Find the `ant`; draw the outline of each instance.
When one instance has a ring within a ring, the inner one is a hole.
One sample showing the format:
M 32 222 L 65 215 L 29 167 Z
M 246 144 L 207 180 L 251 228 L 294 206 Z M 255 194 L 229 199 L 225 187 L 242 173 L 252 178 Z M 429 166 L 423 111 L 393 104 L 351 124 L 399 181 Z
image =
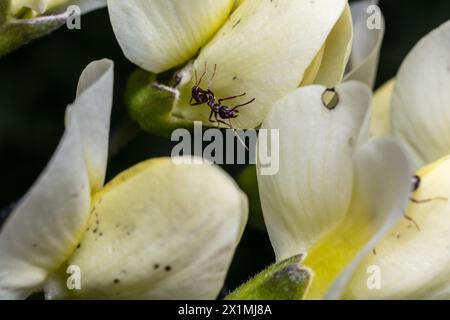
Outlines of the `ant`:
M 238 117 L 239 113 L 238 107 L 239 108 L 250 104 L 256 100 L 256 97 L 245 103 L 232 107 L 222 105 L 222 102 L 245 96 L 246 93 L 225 98 L 216 99 L 215 95 L 210 88 L 216 73 L 217 65 L 214 65 L 214 71 L 209 83 L 208 87 L 206 90 L 200 87 L 202 81 L 207 71 L 207 65 L 205 62 L 205 71 L 198 80 L 196 69 L 194 70 L 195 78 L 195 84 L 192 88 L 191 93 L 190 106 L 196 106 L 206 104 L 211 110 L 209 118 L 209 122 L 222 123 L 232 129 L 231 119 Z M 224 121 L 228 119 L 228 123 Z
M 444 197 L 437 197 L 428 199 L 420 200 L 415 199 L 411 197 L 410 196 L 410 201 L 416 204 L 420 204 L 430 202 L 435 200 L 439 200 L 448 201 L 448 199 Z M 415 175 L 414 175 L 411 180 L 412 192 L 416 192 L 419 188 L 421 184 L 421 179 L 419 176 Z
M 449 201 L 448 200 L 448 199 L 444 197 L 437 197 L 428 199 L 418 200 L 412 197 L 408 198 L 412 203 L 417 204 L 421 204 L 431 202 L 437 200 Z M 419 188 L 421 184 L 421 179 L 419 176 L 415 175 L 411 178 L 411 190 L 414 194 Z M 417 230 L 420 230 L 420 228 L 416 221 L 405 213 L 403 215 L 407 220 L 411 222 L 416 226 Z

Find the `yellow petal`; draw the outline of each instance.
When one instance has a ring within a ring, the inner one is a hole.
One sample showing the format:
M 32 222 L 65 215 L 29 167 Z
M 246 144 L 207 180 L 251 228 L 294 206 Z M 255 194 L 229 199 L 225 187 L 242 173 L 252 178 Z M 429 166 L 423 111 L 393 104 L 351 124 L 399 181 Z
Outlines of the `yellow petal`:
M 320 84 L 325 86 L 331 88 L 339 84 L 342 80 L 352 47 L 353 29 L 352 22 L 352 18 L 349 6 L 347 4 L 347 7 L 331 32 L 325 44 L 324 53 L 319 71 L 314 81 L 315 84 Z
M 348 68 L 349 70 L 345 78 L 347 80 L 355 80 L 364 82 L 373 89 L 375 82 L 378 69 L 378 62 L 385 31 L 385 21 L 381 11 L 368 11 L 369 6 L 379 3 L 378 1 L 370 0 L 363 0 L 361 1 L 353 2 L 351 6 L 354 28 L 354 38 L 352 51 Z M 380 23 L 379 28 L 374 26 L 368 27 L 371 22 Z M 379 19 L 379 21 L 373 20 L 374 19 Z
M 158 159 L 142 163 L 119 175 L 94 197 L 92 208 L 92 214 L 88 231 L 82 241 L 80 247 L 67 263 L 78 266 L 81 271 L 81 290 L 70 292 L 65 288 L 65 279 L 50 284 L 47 288 L 49 298 L 142 299 L 214 299 L 218 295 L 247 218 L 248 211 L 246 198 L 232 179 L 221 170 L 211 165 L 176 165 L 169 159 Z
M 228 105 L 235 106 L 255 98 L 254 102 L 240 109 L 240 115 L 231 121 L 234 127 L 251 128 L 259 126 L 276 101 L 294 90 L 301 84 L 307 70 L 326 42 L 331 32 L 346 8 L 347 0 L 310 0 L 280 1 L 253 0 L 243 2 L 203 50 L 193 65 L 198 74 L 203 74 L 207 63 L 207 72 L 202 83 L 202 87 L 207 87 L 213 73 L 214 65 L 217 65 L 217 71 L 210 87 L 218 98 L 228 97 L 246 93 L 245 97 L 228 101 Z M 193 75 L 192 80 L 182 87 L 178 113 L 185 119 L 208 121 L 209 111 L 207 107 L 191 107 L 188 102 L 191 97 L 190 91 L 195 80 Z
M 417 169 L 425 165 L 450 154 L 450 38 L 450 21 L 448 21 L 423 38 L 410 53 L 401 66 L 397 79 L 392 101 L 392 130 L 394 135 L 404 141 L 409 151 Z
M 348 210 L 352 196 L 353 174 L 353 153 L 364 135 L 365 122 L 369 109 L 371 97 L 370 91 L 365 85 L 355 82 L 341 84 L 336 89 L 340 101 L 334 110 L 330 110 L 324 106 L 322 99 L 325 87 L 319 86 L 312 86 L 301 88 L 279 101 L 263 123 L 262 129 L 279 130 L 279 171 L 274 175 L 258 175 L 258 182 L 264 217 L 271 241 L 278 261 L 305 252 L 324 235 L 341 222 Z M 256 165 L 261 169 L 261 162 Z
M 235 0 L 234 3 L 233 11 L 239 7 L 245 0 Z
M 391 134 L 391 106 L 392 94 L 394 90 L 395 86 L 395 79 L 391 79 L 377 90 L 374 95 L 373 100 L 372 117 L 370 131 L 370 136 L 387 136 Z
M 29 192 L 24 197 L 18 206 L 11 214 L 0 233 L 0 299 L 6 299 L 25 298 L 35 290 L 40 288 L 50 272 L 58 268 L 70 255 L 78 243 L 89 217 L 90 196 L 91 192 L 87 167 L 83 148 L 85 144 L 84 133 L 80 133 L 80 126 L 90 121 L 90 117 L 97 119 L 96 109 L 102 109 L 104 101 L 109 99 L 102 94 L 111 92 L 112 79 L 111 62 L 102 61 L 92 63 L 85 71 L 84 75 L 90 74 L 89 80 L 81 78 L 80 83 L 90 95 L 95 95 L 92 90 L 96 91 L 99 100 L 91 100 L 92 104 L 86 109 L 83 103 L 77 103 L 88 96 L 81 94 L 68 112 L 77 116 L 68 116 L 66 124 L 66 130 L 57 149 L 46 168 Z M 98 125 L 103 128 L 109 121 L 108 113 Z M 84 113 L 79 113 L 79 108 L 83 108 Z M 111 67 L 105 69 L 105 63 Z M 95 75 L 92 70 L 100 72 Z M 99 105 L 93 104 L 99 101 Z
M 421 201 L 426 200 L 422 203 L 410 202 L 405 215 L 383 240 L 376 247 L 376 255 L 370 254 L 365 258 L 350 282 L 345 296 L 354 299 L 450 299 L 450 293 L 448 282 L 450 275 L 450 260 L 448 252 L 450 245 L 450 225 L 449 221 L 450 207 L 450 158 L 446 157 L 420 170 L 417 174 L 421 179 L 420 188 L 412 195 L 413 199 Z M 370 266 L 377 266 L 380 271 L 380 289 L 370 291 L 366 284 L 369 276 L 366 269 Z
M 406 206 L 410 189 L 410 172 L 407 164 L 407 158 L 400 146 L 392 140 L 378 138 L 369 142 L 357 151 L 355 158 L 355 184 L 352 203 L 348 212 L 341 224 L 332 232 L 322 239 L 309 251 L 304 263 L 305 267 L 311 269 L 313 273 L 311 284 L 306 294 L 306 299 L 322 299 L 328 292 L 328 298 L 339 298 L 343 289 L 360 261 L 397 222 Z
M 226 20 L 233 6 L 234 0 L 139 0 L 127 1 L 121 0 L 108 0 L 108 6 L 111 22 L 118 41 L 128 59 L 142 68 L 154 73 L 159 73 L 185 63 L 194 56 L 198 51 Z
M 324 55 L 325 50 L 325 46 L 324 44 L 310 65 L 305 72 L 301 83 L 300 84 L 301 87 L 306 86 L 313 84 L 318 74 L 321 67 L 322 62 Z

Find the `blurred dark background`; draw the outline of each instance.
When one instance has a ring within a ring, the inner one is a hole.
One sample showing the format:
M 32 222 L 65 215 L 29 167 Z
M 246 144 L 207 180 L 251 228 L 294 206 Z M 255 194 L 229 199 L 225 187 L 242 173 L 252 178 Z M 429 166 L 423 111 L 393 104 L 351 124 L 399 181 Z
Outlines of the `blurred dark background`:
M 73 31 L 63 28 L 16 51 L 0 59 L 0 211 L 19 200 L 35 180 L 47 163 L 61 137 L 64 128 L 63 123 L 64 111 L 67 104 L 73 101 L 79 75 L 86 65 L 92 61 L 106 57 L 115 60 L 115 93 L 113 119 L 113 127 L 120 121 L 126 112 L 123 95 L 127 77 L 135 67 L 125 59 L 114 37 L 109 21 L 106 9 L 82 16 L 82 29 Z M 450 0 L 382 0 L 380 5 L 386 18 L 386 35 L 382 51 L 377 84 L 381 84 L 395 75 L 404 57 L 420 38 L 450 18 Z M 265 233 L 248 227 L 235 258 L 226 284 L 228 289 L 232 289 L 274 261 L 270 243 Z M 168 140 L 141 132 L 133 141 L 110 161 L 108 171 L 108 178 L 140 161 L 153 157 L 170 155 L 171 146 Z M 226 166 L 226 170 L 235 175 L 241 168 Z

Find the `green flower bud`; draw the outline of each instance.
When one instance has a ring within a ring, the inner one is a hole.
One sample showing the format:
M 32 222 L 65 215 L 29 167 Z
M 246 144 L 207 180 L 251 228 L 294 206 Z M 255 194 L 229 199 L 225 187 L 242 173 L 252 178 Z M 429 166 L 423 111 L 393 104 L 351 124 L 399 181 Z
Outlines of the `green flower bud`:
M 304 255 L 297 255 L 279 263 L 273 265 L 269 267 L 252 279 L 227 296 L 226 300 L 300 300 L 303 296 L 309 284 L 311 278 L 311 274 L 309 270 L 301 267 Z

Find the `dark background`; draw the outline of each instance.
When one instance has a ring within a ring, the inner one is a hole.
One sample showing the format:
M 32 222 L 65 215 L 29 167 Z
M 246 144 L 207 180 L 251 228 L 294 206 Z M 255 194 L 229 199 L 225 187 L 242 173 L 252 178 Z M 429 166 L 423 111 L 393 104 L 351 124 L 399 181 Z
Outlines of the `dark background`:
M 113 128 L 126 112 L 123 95 L 127 77 L 135 67 L 125 59 L 114 37 L 109 21 L 106 9 L 82 16 L 82 29 L 71 31 L 63 27 L 51 35 L 38 40 L 0 59 L 0 211 L 20 199 L 42 171 L 58 143 L 64 130 L 63 123 L 64 112 L 67 104 L 73 101 L 79 75 L 86 65 L 92 61 L 106 57 L 115 60 L 115 92 L 113 122 Z M 450 18 L 450 0 L 382 0 L 380 5 L 386 18 L 386 35 L 383 47 L 377 84 L 381 84 L 395 75 L 403 59 L 420 38 Z M 267 237 L 264 233 L 248 227 L 237 253 L 227 281 L 227 289 L 232 289 L 274 261 L 273 253 Z M 141 132 L 136 139 L 110 161 L 108 171 L 108 178 L 140 161 L 153 157 L 170 155 L 170 145 L 167 139 L 160 138 Z M 241 168 L 228 167 L 224 168 L 234 174 Z

